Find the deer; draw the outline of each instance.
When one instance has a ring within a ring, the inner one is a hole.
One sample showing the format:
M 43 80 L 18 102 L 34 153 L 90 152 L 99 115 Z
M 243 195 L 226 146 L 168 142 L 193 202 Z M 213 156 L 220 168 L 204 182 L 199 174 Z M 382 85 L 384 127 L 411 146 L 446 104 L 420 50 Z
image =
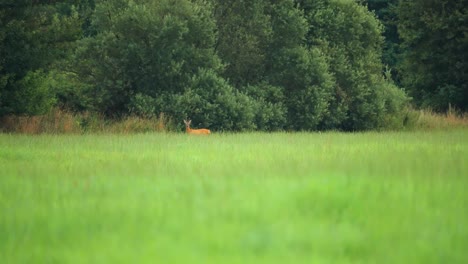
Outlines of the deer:
M 192 129 L 190 128 L 191 120 L 183 120 L 185 124 L 186 128 L 186 133 L 190 134 L 201 135 L 209 135 L 211 133 L 209 129 Z

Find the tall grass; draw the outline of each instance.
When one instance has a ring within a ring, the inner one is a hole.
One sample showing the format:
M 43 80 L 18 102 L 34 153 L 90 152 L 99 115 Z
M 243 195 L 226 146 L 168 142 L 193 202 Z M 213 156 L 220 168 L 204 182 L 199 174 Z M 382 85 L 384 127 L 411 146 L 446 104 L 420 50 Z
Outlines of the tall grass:
M 31 134 L 43 134 L 41 133 L 58 134 L 97 133 L 122 133 L 126 134 L 130 133 L 153 132 L 165 132 L 173 130 L 172 120 L 163 113 L 156 117 L 146 118 L 135 116 L 128 116 L 118 119 L 109 119 L 100 114 L 87 112 L 76 114 L 56 108 L 45 115 L 33 116 L 7 116 L 0 118 L 0 132 Z
M 428 109 L 424 110 L 411 110 L 408 114 L 409 121 L 407 128 L 415 130 L 428 130 L 443 129 L 464 128 L 468 128 L 468 113 L 461 113 L 450 107 L 446 113 L 437 113 L 433 111 Z
M 81 131 L 81 128 L 76 116 L 68 112 L 63 111 L 59 109 L 54 109 L 45 115 L 33 116 L 17 116 L 11 115 L 0 118 L 0 132 L 9 132 L 30 134 L 49 133 L 77 133 Z
M 173 120 L 168 116 L 163 113 L 153 117 L 126 116 L 118 119 L 109 119 L 97 113 L 83 112 L 85 113 L 72 113 L 56 108 L 45 115 L 35 116 L 10 116 L 0 117 L 0 132 L 30 134 L 41 134 L 45 133 L 54 134 L 71 134 L 94 133 L 124 133 L 122 134 L 149 132 L 165 132 L 176 131 L 176 124 L 177 120 Z M 452 129 L 455 128 L 468 128 L 468 114 L 459 112 L 450 107 L 447 113 L 439 113 L 429 110 L 417 110 L 411 109 L 407 110 L 405 120 L 403 124 L 390 124 L 385 128 L 388 130 L 407 130 L 405 131 Z
M 207 137 L 168 133 L 59 135 L 41 135 L 37 136 L 0 134 L 0 262 L 5 263 L 468 263 L 468 219 L 468 131 L 464 129 L 431 131 L 370 133 L 275 133 L 213 134 Z

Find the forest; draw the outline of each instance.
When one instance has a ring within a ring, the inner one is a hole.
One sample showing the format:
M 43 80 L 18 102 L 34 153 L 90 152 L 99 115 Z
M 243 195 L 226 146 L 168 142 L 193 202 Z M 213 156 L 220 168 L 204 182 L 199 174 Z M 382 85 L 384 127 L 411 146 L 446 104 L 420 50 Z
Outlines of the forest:
M 41 115 L 57 109 L 74 113 L 98 113 L 111 120 L 133 115 L 148 119 L 163 114 L 175 120 L 192 119 L 194 124 L 220 131 L 258 130 L 263 131 L 306 131 L 329 130 L 354 131 L 405 127 L 409 109 L 429 109 L 440 112 L 453 108 L 463 112 L 468 111 L 468 5 L 466 0 L 243 0 L 236 1 L 218 0 L 0 0 L 0 117 Z

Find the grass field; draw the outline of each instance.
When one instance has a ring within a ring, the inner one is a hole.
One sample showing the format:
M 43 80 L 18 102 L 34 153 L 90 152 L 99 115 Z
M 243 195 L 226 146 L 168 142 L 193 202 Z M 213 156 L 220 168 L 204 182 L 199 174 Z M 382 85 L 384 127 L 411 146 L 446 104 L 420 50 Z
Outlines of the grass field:
M 468 263 L 468 129 L 459 129 L 448 131 L 422 132 L 348 133 L 273 133 L 213 134 L 207 137 L 199 137 L 182 134 L 93 135 L 43 135 L 33 136 L 0 134 L 0 263 L 426 263 Z

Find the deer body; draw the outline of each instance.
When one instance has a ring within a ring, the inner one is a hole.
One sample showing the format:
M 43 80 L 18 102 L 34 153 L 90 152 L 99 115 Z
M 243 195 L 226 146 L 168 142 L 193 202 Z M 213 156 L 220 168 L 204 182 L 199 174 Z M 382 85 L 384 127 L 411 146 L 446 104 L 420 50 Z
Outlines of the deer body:
M 190 134 L 201 135 L 206 135 L 210 134 L 210 130 L 208 129 L 192 129 L 190 128 L 191 120 L 186 121 L 185 119 L 184 122 L 186 126 L 186 133 Z

